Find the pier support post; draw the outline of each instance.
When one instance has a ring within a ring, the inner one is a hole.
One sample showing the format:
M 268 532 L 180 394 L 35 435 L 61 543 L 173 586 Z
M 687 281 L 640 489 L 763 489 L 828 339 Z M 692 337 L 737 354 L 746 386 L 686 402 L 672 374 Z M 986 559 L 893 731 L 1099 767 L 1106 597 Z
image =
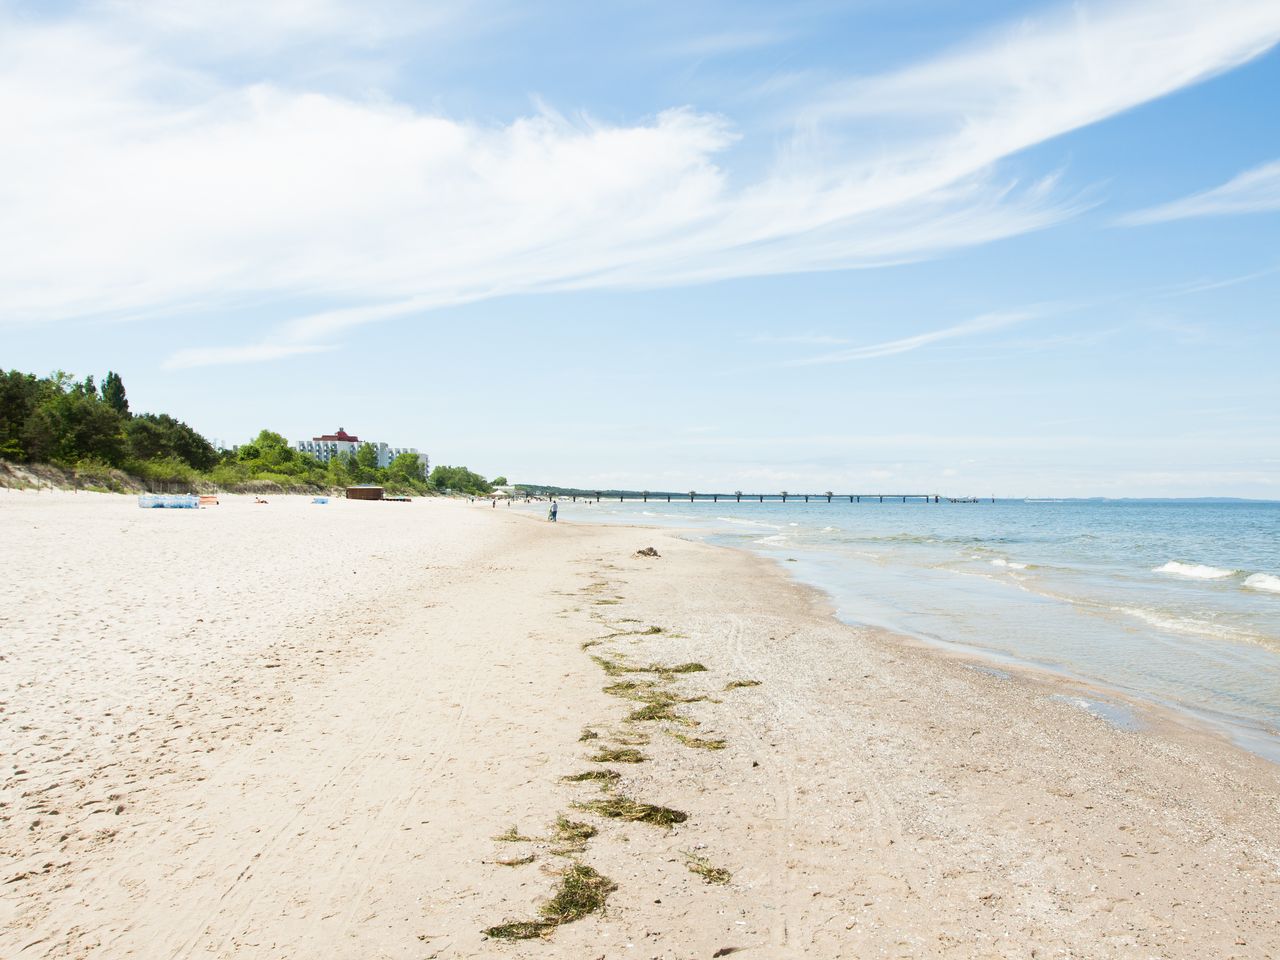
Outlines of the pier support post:
M 809 495 L 804 495 L 804 502 L 807 503 L 809 502 Z
M 879 496 L 879 502 L 882 503 L 884 502 L 884 498 L 881 494 L 881 496 Z

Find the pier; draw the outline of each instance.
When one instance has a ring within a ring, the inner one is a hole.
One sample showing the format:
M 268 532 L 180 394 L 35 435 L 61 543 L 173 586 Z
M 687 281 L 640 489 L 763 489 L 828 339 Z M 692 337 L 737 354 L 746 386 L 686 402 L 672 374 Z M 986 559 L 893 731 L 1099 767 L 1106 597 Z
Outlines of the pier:
M 954 503 L 974 503 L 987 502 L 989 498 L 967 497 L 949 497 L 936 494 L 904 493 L 840 494 L 829 491 L 821 493 L 797 493 L 783 492 L 768 494 L 735 492 L 731 493 L 699 493 L 693 490 L 687 493 L 609 492 L 596 491 L 592 493 L 579 492 L 556 494 L 543 494 L 554 498 L 600 502 L 604 500 L 623 502 L 711 502 L 806 503 L 815 502 L 882 503 L 887 502 Z M 990 497 L 988 501 L 995 504 L 995 497 Z

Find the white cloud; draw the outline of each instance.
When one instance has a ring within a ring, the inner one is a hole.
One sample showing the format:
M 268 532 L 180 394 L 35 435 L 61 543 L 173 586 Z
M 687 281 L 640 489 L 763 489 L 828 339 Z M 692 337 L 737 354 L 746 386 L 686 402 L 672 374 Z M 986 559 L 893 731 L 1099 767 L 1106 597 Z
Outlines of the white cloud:
M 180 369 L 212 365 L 249 363 L 270 361 L 292 356 L 332 351 L 334 346 L 310 344 L 284 344 L 264 342 L 245 346 L 225 347 L 191 348 L 178 350 L 167 358 L 164 365 L 167 369 Z
M 1136 226 L 1196 217 L 1280 211 L 1280 159 L 1246 171 L 1217 187 L 1182 199 L 1129 214 L 1117 221 L 1123 225 Z
M 839 363 L 878 358 L 908 352 L 941 341 L 976 335 L 1008 327 L 1036 317 L 1036 313 L 1024 311 L 986 314 L 957 325 L 890 341 L 837 351 L 789 362 L 787 366 L 798 366 Z
M 569 119 L 547 109 L 502 125 L 459 120 L 380 98 L 323 94 L 276 83 L 237 84 L 175 61 L 161 37 L 210 28 L 224 45 L 238 42 L 234 24 L 213 3 L 189 1 L 175 6 L 117 3 L 146 26 L 133 36 L 105 14 L 66 22 L 0 21 L 0 109 L 6 117 L 5 148 L 0 154 L 0 304 L 7 319 L 22 321 L 169 311 L 250 298 L 332 304 L 268 332 L 265 345 L 183 351 L 171 363 L 238 362 L 297 352 L 350 326 L 493 296 L 556 290 L 649 287 L 745 276 L 899 263 L 1044 227 L 1080 210 L 1079 200 L 1058 198 L 1054 177 L 1018 187 L 993 174 L 993 165 L 1008 154 L 1229 68 L 1265 50 L 1280 37 L 1280 7 L 1270 1 L 1109 5 L 1094 17 L 1026 22 L 1015 33 L 916 67 L 831 90 L 811 113 L 823 134 L 789 145 L 766 177 L 740 186 L 724 164 L 737 137 L 729 120 L 682 107 L 627 126 Z M 278 47 L 301 31 L 311 5 L 288 3 L 268 11 L 265 32 Z M 315 20 L 320 34 L 355 30 L 345 19 L 358 6 L 326 0 Z M 842 136 L 878 115 L 877 136 L 858 148 Z

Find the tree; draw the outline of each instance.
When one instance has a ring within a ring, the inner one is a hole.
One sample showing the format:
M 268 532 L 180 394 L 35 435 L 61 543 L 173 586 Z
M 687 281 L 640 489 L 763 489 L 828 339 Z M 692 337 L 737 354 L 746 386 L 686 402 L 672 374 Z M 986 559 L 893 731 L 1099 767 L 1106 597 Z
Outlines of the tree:
M 492 487 L 484 478 L 465 467 L 438 465 L 430 473 L 430 482 L 440 491 L 448 490 L 471 495 L 483 495 L 491 492 Z
M 126 417 L 130 415 L 129 406 L 125 389 L 120 375 L 109 370 L 102 383 L 101 392 L 102 399 L 120 415 Z
M 499 476 L 490 481 L 492 486 L 497 487 L 505 486 L 509 483 L 505 476 Z
M 52 393 L 51 381 L 15 370 L 0 373 L 0 457 L 16 460 L 32 459 L 27 444 L 26 434 L 31 430 L 30 420 L 37 409 Z
M 86 385 L 79 385 L 84 387 L 55 397 L 47 404 L 57 430 L 56 448 L 51 460 L 69 465 L 86 458 L 94 458 L 116 467 L 121 466 L 128 452 L 121 417 L 111 408 L 101 402 L 95 392 L 90 395 Z
M 209 470 L 216 464 L 218 456 L 212 445 L 207 440 L 188 425 L 166 414 L 141 414 L 125 421 L 124 429 L 129 442 L 131 455 L 137 460 L 154 460 L 176 458 L 197 470 Z
M 373 483 L 379 481 L 378 451 L 372 443 L 366 443 L 358 447 L 349 467 L 354 481 L 361 484 Z
M 418 455 L 413 453 L 401 453 L 396 456 L 387 467 L 386 472 L 389 479 L 401 482 L 422 482 L 426 480 L 422 462 Z
M 352 475 L 350 467 L 350 454 L 339 453 L 332 455 L 326 466 L 326 472 L 329 485 L 337 487 L 347 487 L 352 481 Z

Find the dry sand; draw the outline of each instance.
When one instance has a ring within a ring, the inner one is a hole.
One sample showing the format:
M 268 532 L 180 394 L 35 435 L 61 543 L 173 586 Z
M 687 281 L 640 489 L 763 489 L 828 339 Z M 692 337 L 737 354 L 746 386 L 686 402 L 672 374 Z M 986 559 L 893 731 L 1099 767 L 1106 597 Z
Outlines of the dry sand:
M 309 504 L 305 498 L 275 498 L 265 507 L 237 497 L 203 511 L 139 511 L 130 497 L 0 492 L 0 551 L 6 576 L 0 620 L 0 957 L 509 958 L 914 957 L 1280 957 L 1280 778 L 1275 767 L 1148 710 L 1145 732 L 1121 731 L 1059 699 L 1071 685 L 1031 673 L 1002 677 L 890 635 L 837 624 L 819 598 L 761 559 L 647 530 L 542 523 L 506 510 L 441 501 Z M 502 921 L 534 918 L 569 860 L 544 841 L 496 842 L 507 828 L 541 838 L 561 813 L 600 828 L 577 857 L 617 883 L 604 912 L 554 930 L 545 941 L 498 942 L 480 931 Z M 644 738 L 645 763 L 613 765 L 626 796 L 687 811 L 688 821 L 670 829 L 603 819 L 573 806 L 608 794 L 561 776 L 609 766 L 587 761 L 599 744 Z M 604 685 L 629 680 L 708 699 L 675 707 L 693 725 L 623 720 L 642 703 L 603 693 Z M 635 666 L 702 662 L 707 673 L 606 675 L 590 655 Z M 732 876 L 714 885 L 688 870 L 690 852 Z M 726 742 L 720 751 L 687 746 L 669 733 Z M 660 559 L 633 555 L 652 544 Z

